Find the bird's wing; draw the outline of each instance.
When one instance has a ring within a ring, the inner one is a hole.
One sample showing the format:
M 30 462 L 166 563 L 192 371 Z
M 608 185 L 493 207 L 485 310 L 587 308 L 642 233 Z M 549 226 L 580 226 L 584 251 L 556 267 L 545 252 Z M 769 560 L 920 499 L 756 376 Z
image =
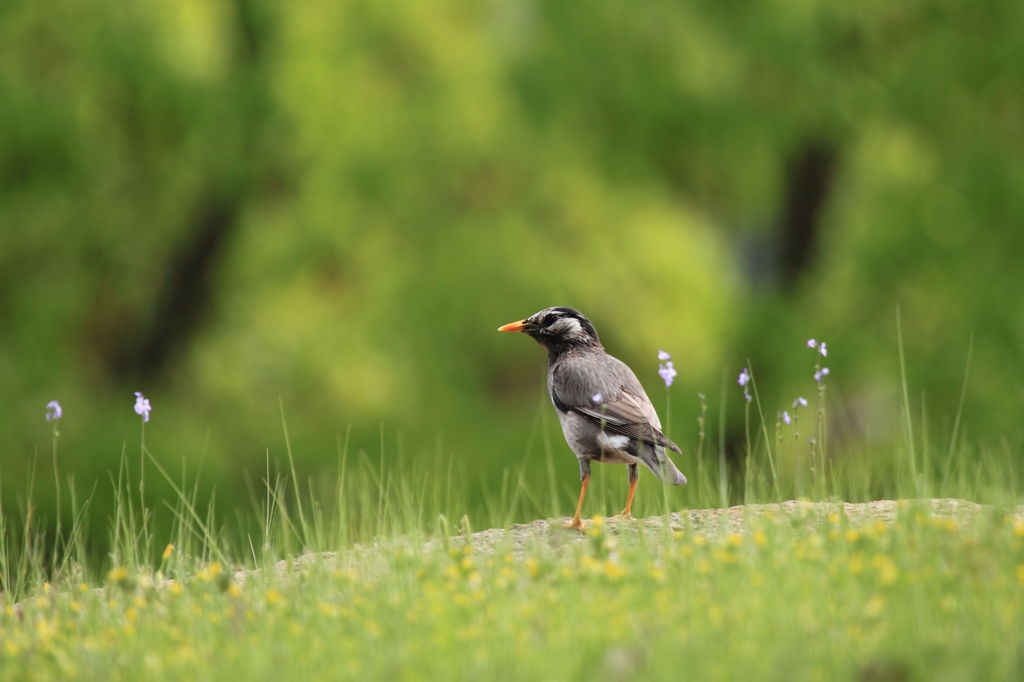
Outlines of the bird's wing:
M 662 433 L 656 412 L 632 371 L 622 362 L 605 354 L 594 357 L 574 358 L 553 368 L 551 386 L 551 397 L 558 410 L 575 412 L 591 420 L 610 433 L 620 434 L 652 445 L 666 447 L 676 452 L 681 452 L 680 448 Z M 593 400 L 596 394 L 601 394 L 599 403 Z

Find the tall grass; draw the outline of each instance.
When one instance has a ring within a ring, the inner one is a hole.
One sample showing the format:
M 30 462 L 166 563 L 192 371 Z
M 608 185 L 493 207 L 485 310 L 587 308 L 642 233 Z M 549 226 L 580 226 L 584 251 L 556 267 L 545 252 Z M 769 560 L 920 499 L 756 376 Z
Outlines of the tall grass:
M 57 458 L 58 432 L 55 425 L 51 459 L 58 517 L 42 519 L 35 503 L 36 465 L 32 466 L 23 499 L 12 505 L 0 497 L 0 588 L 6 601 L 15 600 L 43 583 L 74 585 L 86 580 L 97 581 L 113 567 L 179 577 L 211 561 L 243 567 L 259 567 L 300 553 L 329 551 L 398 536 L 436 536 L 503 526 L 542 517 L 568 516 L 580 489 L 570 453 L 550 419 L 545 397 L 528 432 L 522 463 L 505 469 L 498 479 L 467 475 L 467 462 L 445 454 L 440 440 L 433 456 L 409 456 L 400 448 L 388 451 L 383 424 L 377 453 L 351 450 L 349 430 L 337 437 L 333 475 L 304 476 L 297 466 L 283 403 L 279 408 L 287 461 L 272 462 L 268 453 L 262 475 L 247 479 L 250 507 L 229 509 L 223 518 L 214 491 L 205 490 L 200 476 L 184 467 L 173 475 L 145 440 L 144 423 L 137 455 L 123 447 L 118 469 L 106 484 L 81 490 L 74 479 L 61 480 Z M 727 380 L 723 377 L 717 414 L 711 415 L 703 393 L 696 419 L 696 439 L 678 462 L 691 481 L 684 487 L 661 486 L 653 476 L 642 474 L 633 514 L 641 517 L 686 508 L 704 508 L 793 499 L 864 501 L 887 498 L 958 497 L 999 504 L 1018 501 L 1024 491 L 1024 459 L 1004 438 L 995 445 L 966 442 L 960 418 L 970 371 L 970 350 L 966 359 L 960 405 L 947 438 L 939 442 L 921 436 L 931 432 L 923 405 L 917 415 L 911 401 L 899 332 L 901 406 L 890 429 L 904 436 L 885 447 L 829 438 L 830 424 L 842 425 L 843 407 L 823 380 L 817 384 L 816 400 L 786 425 L 770 416 L 750 364 L 742 446 L 738 449 L 727 440 Z M 621 509 L 628 487 L 625 467 L 595 465 L 584 513 L 609 515 Z M 97 495 L 112 495 L 113 505 L 105 537 L 91 537 L 90 505 Z M 153 482 L 170 492 L 155 508 L 151 506 Z M 543 466 L 529 466 L 531 451 L 543 453 Z M 62 523 L 60 505 L 70 505 L 69 523 Z
M 798 504 L 794 516 L 755 516 L 751 508 L 723 513 L 702 529 L 692 515 L 632 526 L 637 532 L 609 533 L 601 517 L 621 510 L 628 486 L 625 466 L 596 466 L 583 512 L 592 519 L 585 538 L 555 529 L 514 548 L 507 537 L 481 556 L 461 537 L 478 530 L 570 514 L 579 491 L 575 463 L 542 403 L 518 464 L 488 478 L 437 443 L 433 456 L 409 456 L 400 443 L 388 449 L 383 426 L 377 451 L 353 451 L 349 431 L 337 436 L 333 473 L 309 477 L 298 465 L 282 404 L 285 461 L 265 460 L 262 473 L 247 479 L 249 505 L 224 511 L 198 471 L 173 470 L 141 431 L 138 450 L 125 446 L 109 481 L 84 488 L 58 472 L 57 433 L 49 459 L 64 521 L 46 519 L 35 501 L 39 466 L 33 464 L 21 500 L 0 500 L 0 676 L 31 678 L 135 679 L 310 678 L 507 679 L 678 679 L 682 670 L 700 679 L 1017 679 L 1020 673 L 1019 626 L 1024 608 L 1024 517 L 1016 506 L 1024 489 L 1024 461 L 1009 440 L 986 445 L 964 439 L 959 410 L 944 438 L 936 440 L 924 404 L 912 405 L 901 356 L 900 406 L 888 426 L 901 437 L 884 447 L 842 440 L 844 406 L 821 382 L 816 399 L 791 425 L 772 418 L 752 377 L 740 448 L 728 440 L 725 378 L 716 415 L 701 395 L 694 439 L 678 462 L 691 481 L 672 488 L 643 473 L 633 515 L 793 499 L 863 501 L 885 498 L 965 498 L 994 505 L 962 527 L 956 518 L 933 518 L 927 503 L 899 504 L 897 516 L 856 528 L 837 506 L 827 513 Z M 102 537 L 92 537 L 94 501 L 102 494 L 114 501 Z M 323 551 L 337 553 L 295 563 L 280 560 Z
M 268 458 L 259 480 L 249 480 L 250 506 L 219 518 L 215 494 L 202 494 L 202 481 L 184 468 L 173 476 L 145 443 L 141 447 L 141 466 L 135 470 L 126 451 L 105 492 L 96 484 L 84 494 L 73 479 L 62 483 L 62 495 L 70 506 L 70 523 L 55 533 L 33 504 L 34 474 L 26 488 L 26 498 L 11 512 L 5 499 L 0 504 L 0 587 L 7 601 L 16 600 L 44 583 L 67 586 L 99 580 L 114 566 L 133 571 L 159 571 L 167 577 L 181 576 L 210 561 L 245 567 L 259 567 L 299 553 L 329 551 L 401 535 L 426 537 L 504 526 L 537 518 L 569 515 L 578 492 L 577 479 L 564 465 L 571 458 L 558 433 L 541 429 L 545 466 L 540 472 L 524 464 L 506 469 L 499 480 L 472 480 L 454 458 L 410 458 L 381 449 L 374 455 L 350 451 L 348 435 L 338 437 L 335 474 L 327 477 L 301 478 L 288 440 L 286 465 L 276 467 Z M 908 428 L 906 442 L 883 451 L 862 446 L 820 455 L 820 471 L 809 477 L 807 452 L 772 437 L 772 428 L 758 407 L 759 425 L 741 458 L 726 456 L 722 428 L 717 443 L 706 442 L 706 430 L 692 451 L 701 455 L 686 487 L 662 487 L 653 476 L 642 475 L 635 508 L 637 517 L 685 508 L 701 508 L 799 498 L 856 501 L 890 498 L 959 497 L 985 502 L 1009 503 L 1019 499 L 1024 485 L 1024 464 L 1008 443 L 995 447 L 966 443 L 954 435 L 947 444 L 915 443 Z M 609 515 L 621 509 L 627 489 L 624 466 L 596 466 L 584 513 Z M 105 538 L 90 538 L 89 510 L 96 494 L 113 494 L 114 503 Z M 156 476 L 172 493 L 158 508 L 147 507 L 146 478 Z M 485 504 L 472 507 L 468 502 L 473 485 L 479 487 Z M 168 560 L 162 558 L 168 545 L 174 546 Z

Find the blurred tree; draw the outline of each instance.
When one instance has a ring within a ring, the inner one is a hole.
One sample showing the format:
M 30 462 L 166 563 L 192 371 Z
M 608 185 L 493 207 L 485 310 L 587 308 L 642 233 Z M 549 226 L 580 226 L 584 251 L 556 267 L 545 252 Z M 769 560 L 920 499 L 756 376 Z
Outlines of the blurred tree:
M 191 224 L 169 253 L 162 270 L 167 274 L 154 282 L 153 307 L 148 315 L 130 322 L 131 327 L 118 335 L 123 341 L 107 349 L 107 361 L 115 375 L 152 379 L 165 369 L 175 350 L 186 349 L 203 316 L 209 312 L 214 294 L 212 284 L 233 234 L 239 229 L 241 212 L 251 193 L 263 190 L 272 179 L 287 174 L 273 151 L 264 149 L 274 115 L 274 102 L 269 89 L 267 62 L 273 48 L 273 18 L 268 5 L 261 0 L 234 0 L 225 27 L 224 41 L 233 46 L 225 65 L 224 88 L 213 94 L 236 139 L 230 164 L 211 156 L 219 151 L 212 143 L 209 147 L 211 158 L 203 159 L 199 170 L 207 175 L 206 181 L 191 200 L 195 207 L 186 217 Z M 212 135 L 221 135 L 221 130 L 209 130 Z
M 680 368 L 669 414 L 675 441 L 693 444 L 698 392 L 724 386 L 726 411 L 741 411 L 733 379 L 749 357 L 756 369 L 768 417 L 811 389 L 807 336 L 829 340 L 834 383 L 850 407 L 849 440 L 884 449 L 897 435 L 895 307 L 902 306 L 910 383 L 927 397 L 929 427 L 944 438 L 957 407 L 968 338 L 977 339 L 964 416 L 968 438 L 1017 438 L 1024 388 L 1024 317 L 1009 297 L 1024 276 L 1015 262 L 1022 243 L 1023 8 L 1011 3 L 756 3 L 742 8 L 719 2 L 574 5 L 542 1 L 407 3 L 388 0 L 278 6 L 261 1 L 11 2 L 0 11 L 0 390 L 8 398 L 0 424 L 4 489 L 19 494 L 45 431 L 41 407 L 54 396 L 65 402 L 64 471 L 85 482 L 103 479 L 136 431 L 130 392 L 144 388 L 155 406 L 146 440 L 164 460 L 199 465 L 226 505 L 245 499 L 243 478 L 283 453 L 278 398 L 285 404 L 302 471 L 315 474 L 334 466 L 337 435 L 353 424 L 353 447 L 426 463 L 455 456 L 473 481 L 494 482 L 508 465 L 541 461 L 540 434 L 552 427 L 541 388 L 539 354 L 492 332 L 497 325 L 550 304 L 575 305 L 595 319 L 608 348 L 638 369 L 661 410 L 654 352 L 666 347 Z M 559 461 L 571 481 L 574 464 L 566 452 Z

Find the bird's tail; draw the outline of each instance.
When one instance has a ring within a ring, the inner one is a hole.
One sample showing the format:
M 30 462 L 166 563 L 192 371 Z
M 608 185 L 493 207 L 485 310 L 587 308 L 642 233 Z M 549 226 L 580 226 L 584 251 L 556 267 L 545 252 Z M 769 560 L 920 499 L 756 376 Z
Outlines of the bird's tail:
M 664 447 L 658 446 L 645 448 L 640 457 L 642 463 L 650 469 L 661 481 L 674 485 L 686 484 L 687 480 L 684 474 L 679 470 L 668 456 Z

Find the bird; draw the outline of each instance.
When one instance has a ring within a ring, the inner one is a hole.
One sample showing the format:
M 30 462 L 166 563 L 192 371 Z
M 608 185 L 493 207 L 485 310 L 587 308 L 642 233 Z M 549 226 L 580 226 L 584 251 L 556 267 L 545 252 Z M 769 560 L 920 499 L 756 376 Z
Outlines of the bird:
M 686 484 L 687 480 L 668 456 L 667 450 L 682 454 L 681 448 L 663 434 L 657 413 L 636 375 L 625 363 L 606 352 L 591 321 L 580 311 L 569 307 L 558 306 L 545 308 L 524 319 L 500 326 L 498 332 L 522 332 L 532 337 L 548 351 L 547 389 L 567 443 L 578 459 L 581 488 L 575 514 L 566 527 L 582 531 L 583 525 L 580 516 L 591 475 L 591 462 L 625 463 L 628 469 L 629 490 L 625 508 L 612 518 L 632 518 L 631 509 L 639 478 L 639 465 L 643 464 L 661 480 L 674 485 Z

